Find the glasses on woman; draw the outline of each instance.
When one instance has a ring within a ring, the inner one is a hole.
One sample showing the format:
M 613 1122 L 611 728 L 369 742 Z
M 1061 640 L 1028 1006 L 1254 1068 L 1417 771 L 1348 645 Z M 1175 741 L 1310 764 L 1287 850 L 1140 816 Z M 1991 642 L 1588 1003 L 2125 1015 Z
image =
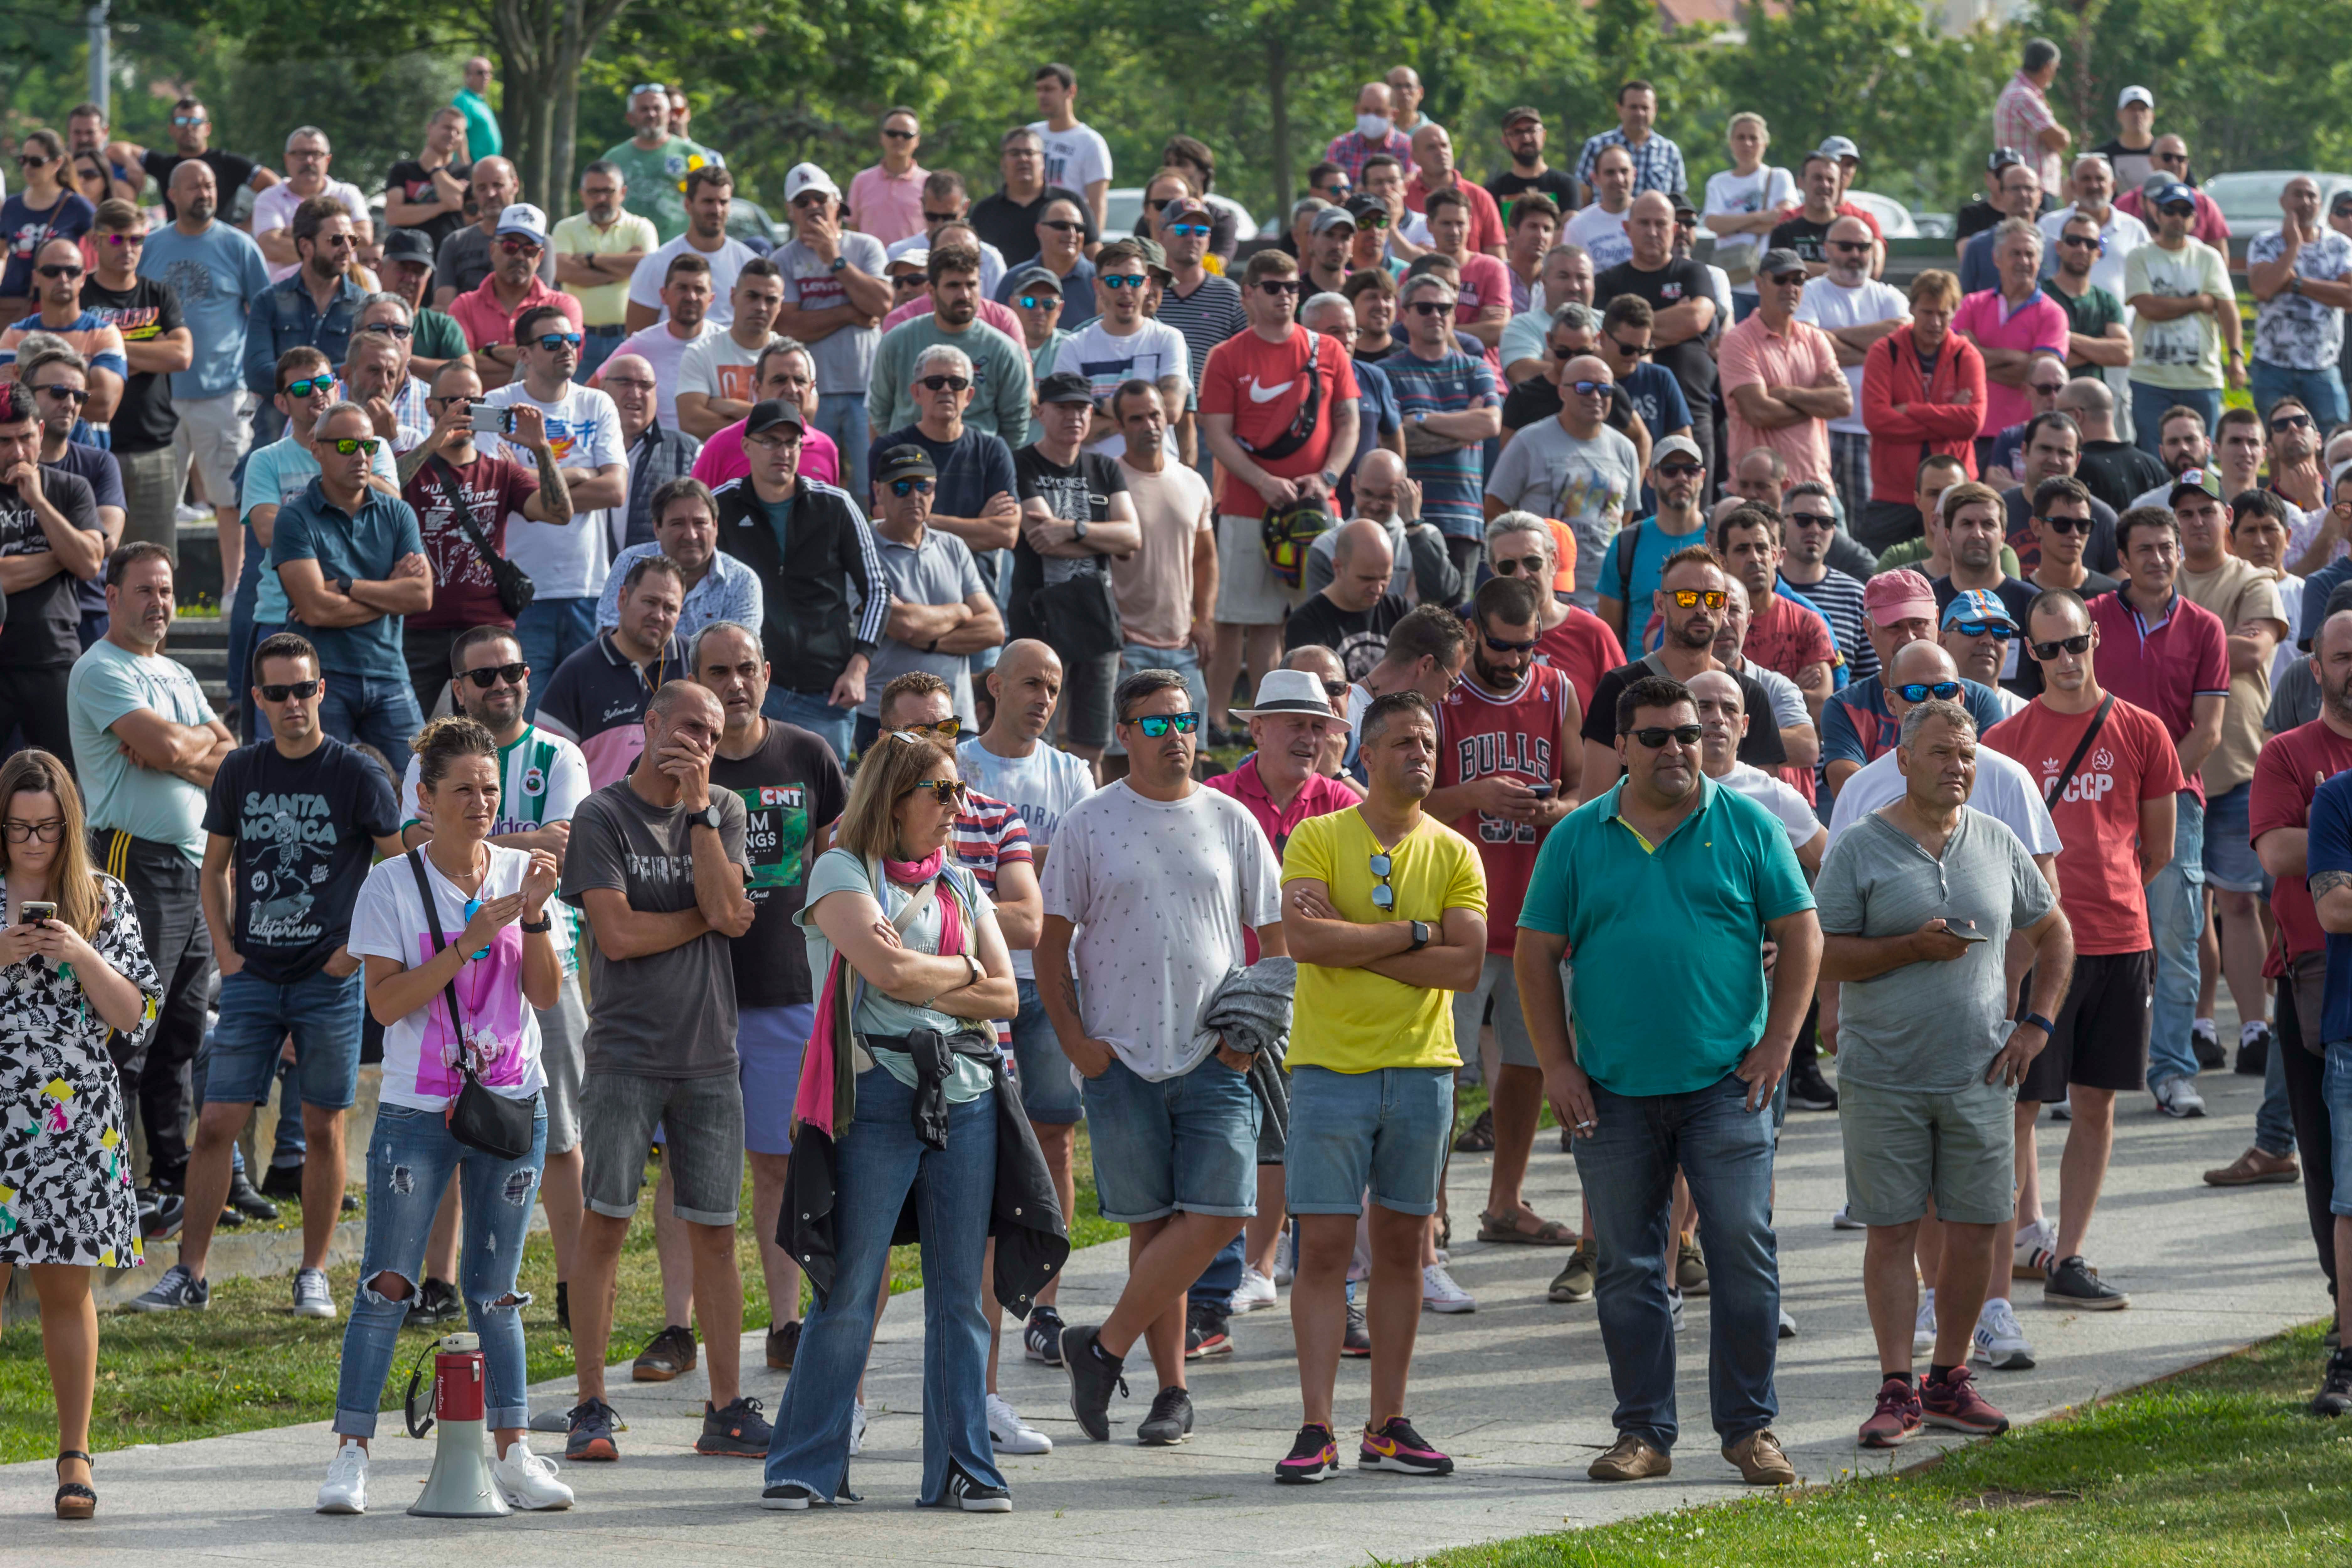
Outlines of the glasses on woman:
M 4 824 L 6 841 L 13 844 L 22 844 L 37 838 L 44 844 L 55 844 L 61 841 L 67 825 L 61 817 L 37 823 L 10 819 Z
M 936 804 L 942 806 L 961 805 L 968 793 L 968 786 L 961 779 L 928 779 L 917 781 L 910 788 L 909 793 L 928 791 L 932 794 Z
M 1197 731 L 1201 716 L 1196 710 L 1171 714 L 1145 716 L 1134 721 L 1144 735 L 1151 740 L 1164 738 L 1172 729 L 1177 734 L 1191 735 Z

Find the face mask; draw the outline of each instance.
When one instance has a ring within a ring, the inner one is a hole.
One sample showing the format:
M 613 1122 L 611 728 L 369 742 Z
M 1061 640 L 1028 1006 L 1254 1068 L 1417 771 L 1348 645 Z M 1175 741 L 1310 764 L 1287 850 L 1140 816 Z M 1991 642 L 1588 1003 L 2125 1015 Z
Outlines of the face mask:
M 1387 117 L 1360 113 L 1356 118 L 1356 127 L 1360 135 L 1368 142 L 1381 141 L 1388 137 L 1392 129 L 1391 121 Z

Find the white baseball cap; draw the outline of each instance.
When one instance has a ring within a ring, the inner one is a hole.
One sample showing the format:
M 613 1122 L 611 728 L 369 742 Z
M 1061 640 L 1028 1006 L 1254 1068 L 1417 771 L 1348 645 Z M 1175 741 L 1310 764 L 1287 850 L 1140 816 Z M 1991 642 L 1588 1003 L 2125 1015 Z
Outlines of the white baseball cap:
M 2144 86 L 2133 85 L 2125 88 L 2118 96 L 2117 110 L 2136 103 L 2154 109 L 2153 94 Z
M 784 202 L 788 206 L 805 192 L 814 189 L 838 199 L 842 195 L 840 189 L 822 167 L 814 163 L 804 162 L 792 167 L 786 177 L 783 189 Z
M 547 220 L 542 210 L 530 204 L 517 203 L 501 209 L 496 230 L 498 236 L 515 234 L 530 238 L 543 247 L 548 243 Z

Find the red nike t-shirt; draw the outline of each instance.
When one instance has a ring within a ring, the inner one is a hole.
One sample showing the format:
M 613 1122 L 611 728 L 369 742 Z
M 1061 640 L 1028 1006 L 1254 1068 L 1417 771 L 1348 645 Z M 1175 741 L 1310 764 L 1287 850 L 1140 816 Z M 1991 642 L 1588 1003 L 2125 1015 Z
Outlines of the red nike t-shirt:
M 1297 479 L 1318 474 L 1328 465 L 1336 402 L 1360 396 L 1349 353 L 1339 343 L 1299 326 L 1284 343 L 1269 343 L 1253 329 L 1247 329 L 1213 349 L 1198 381 L 1198 413 L 1231 416 L 1235 440 L 1254 455 L 1280 438 L 1304 406 L 1307 387 L 1306 374 L 1311 360 L 1322 389 L 1315 430 L 1297 450 L 1279 459 L 1255 459 L 1263 469 L 1280 478 Z M 1217 504 L 1221 514 L 1257 517 L 1265 512 L 1267 501 L 1240 479 L 1228 476 Z

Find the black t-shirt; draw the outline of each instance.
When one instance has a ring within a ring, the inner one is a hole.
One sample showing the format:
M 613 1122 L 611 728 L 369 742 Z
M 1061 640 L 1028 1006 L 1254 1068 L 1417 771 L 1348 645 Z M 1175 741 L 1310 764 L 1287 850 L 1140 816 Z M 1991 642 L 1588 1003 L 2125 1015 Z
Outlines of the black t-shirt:
M 1320 591 L 1306 598 L 1288 617 L 1285 628 L 1284 652 L 1309 645 L 1325 647 L 1338 654 L 1349 680 L 1360 680 L 1384 658 L 1390 631 L 1412 607 L 1399 595 L 1386 592 L 1370 611 L 1354 612 L 1344 610 Z
M 375 761 L 329 735 L 308 756 L 289 760 L 270 740 L 242 746 L 224 760 L 208 792 L 204 829 L 230 839 L 236 946 L 249 973 L 272 984 L 292 984 L 316 973 L 347 940 L 353 905 L 374 861 L 374 838 L 396 836 L 401 823 L 390 780 Z
M 79 579 L 62 569 L 36 584 L 6 595 L 5 625 L 0 626 L 0 679 L 11 669 L 68 667 L 80 656 Z M 0 487 L 0 557 L 47 554 L 52 547 L 37 516 L 13 486 Z M 76 527 L 93 533 L 101 531 L 94 492 L 89 481 L 60 468 L 43 463 L 40 482 L 47 501 Z
M 1098 237 L 1091 207 L 1082 194 L 1048 184 L 1031 203 L 1016 203 L 1001 190 L 975 203 L 969 215 L 969 223 L 981 240 L 996 247 L 1003 258 L 1008 272 L 1036 258 L 1041 247 L 1034 229 L 1047 204 L 1058 198 L 1073 202 L 1078 208 L 1087 243 L 1093 244 Z
M 1537 375 L 1513 386 L 1507 395 L 1500 419 L 1505 429 L 1517 431 L 1558 416 L 1563 404 L 1558 386 L 1546 375 Z M 1630 399 L 1621 395 L 1612 397 L 1603 423 L 1630 437 L 1633 410 Z
M 126 343 L 152 342 L 186 325 L 175 290 L 165 281 L 137 277 L 129 289 L 116 290 L 103 288 L 93 274 L 85 277 L 79 300 L 82 308 L 114 324 Z M 172 445 L 177 423 L 168 374 L 140 372 L 131 374 L 110 424 L 112 450 L 124 453 L 142 453 Z
M 215 173 L 218 205 L 224 216 L 233 208 L 236 190 L 247 185 L 261 164 L 240 155 L 213 148 L 196 156 Z M 155 182 L 162 195 L 167 218 L 176 220 L 177 211 L 170 197 L 171 178 L 177 166 L 188 159 L 175 152 L 150 149 L 145 154 L 141 166 Z
M 1664 268 L 1653 271 L 1639 270 L 1630 260 L 1601 272 L 1595 280 L 1595 305 L 1605 311 L 1608 303 L 1620 295 L 1631 294 L 1643 299 L 1658 313 L 1695 300 L 1714 300 L 1711 280 L 1703 264 L 1692 259 L 1670 260 Z M 1701 337 L 1654 349 L 1653 360 L 1674 374 L 1694 409 L 1709 403 L 1717 382 L 1717 363 Z M 1729 323 L 1717 321 L 1718 330 Z
M 1961 206 L 1956 216 L 1955 240 L 1962 240 L 1998 226 L 2007 215 L 1986 199 L 1979 197 Z M 2043 216 L 2058 210 L 2058 204 L 2051 194 L 2044 192 L 2036 216 Z
M 1075 466 L 1054 464 L 1034 443 L 1014 454 L 1017 500 L 1043 499 L 1052 516 L 1065 521 L 1087 521 L 1090 525 L 1108 521 L 1111 497 L 1128 489 L 1117 460 L 1082 450 Z M 1009 637 L 1045 637 L 1045 627 L 1031 608 L 1031 597 L 1044 586 L 1086 574 L 1108 574 L 1108 557 L 1097 554 L 1076 558 L 1045 558 L 1033 550 L 1024 534 L 1014 545 L 1013 577 L 1006 609 Z
M 2004 689 L 2030 699 L 2039 695 L 2043 689 L 2040 666 L 2026 654 L 2021 644 L 2029 606 L 2041 591 L 2032 584 L 2006 575 L 1993 590 L 2019 628 L 2011 640 L 2015 673 L 1999 682 Z M 1934 579 L 1931 584 L 1937 599 L 1940 626 L 1941 613 L 1959 592 L 1948 575 Z M 2085 584 L 2085 597 L 2091 592 Z
M 808 731 L 772 719 L 762 747 L 740 761 L 715 754 L 710 764 L 710 782 L 715 788 L 730 790 L 742 801 L 747 816 L 744 847 L 748 874 L 746 893 L 756 908 L 751 931 L 730 942 L 738 1007 L 773 1007 L 810 1003 L 814 993 L 803 935 L 792 918 L 803 909 L 814 837 L 839 819 L 847 797 L 845 780 L 828 743 Z
M 2133 443 L 2116 441 L 2089 441 L 2083 444 L 2075 477 L 2092 492 L 2094 498 L 2119 512 L 2128 508 L 2135 498 L 2168 481 L 2170 475 L 2161 461 Z
M 1580 206 L 1575 181 L 1570 172 L 1549 167 L 1542 174 L 1531 177 L 1521 175 L 1513 168 L 1506 168 L 1486 183 L 1485 188 L 1496 201 L 1507 230 L 1510 221 L 1509 205 L 1513 200 L 1528 190 L 1538 191 L 1551 198 L 1559 207 L 1563 216 L 1562 222 Z
M 2025 486 L 2019 484 L 2004 491 L 2006 541 L 2018 557 L 2021 572 L 2031 574 L 2040 561 L 2040 546 L 2032 527 L 2032 501 Z M 2111 572 L 2119 564 L 2116 529 L 2119 513 L 2095 497 L 2091 503 L 2093 527 L 2088 533 L 2082 560 L 2084 566 L 2092 571 Z
M 128 510 L 117 460 L 112 452 L 69 440 L 56 463 L 44 462 L 46 468 L 61 468 L 84 479 L 90 486 L 96 506 Z M 77 583 L 77 595 L 83 614 L 104 616 L 106 611 L 102 572 L 99 577 Z
M 1745 670 L 1733 677 L 1741 688 L 1744 710 L 1752 717 L 1748 734 L 1737 749 L 1737 759 L 1762 768 L 1777 768 L 1786 763 L 1786 752 L 1773 717 L 1775 710 L 1769 691 Z M 1584 710 L 1581 737 L 1612 748 L 1616 739 L 1618 697 L 1634 680 L 1661 672 L 1645 658 L 1614 668 L 1600 678 Z
M 431 174 L 419 160 L 410 159 L 393 163 L 386 174 L 386 189 L 400 188 L 405 200 L 415 204 L 437 198 Z M 461 204 L 458 208 L 446 208 L 422 223 L 410 226 L 427 236 L 436 255 L 443 241 L 468 220 Z M 452 177 L 464 185 L 469 181 L 471 165 L 453 161 L 443 167 Z
M 1776 226 L 1769 235 L 1767 248 L 1791 248 L 1805 261 L 1826 264 L 1824 243 L 1829 229 L 1835 221 L 1835 216 L 1826 222 L 1817 222 L 1807 217 L 1800 211 L 1796 216 Z M 1596 282 L 1596 299 L 1600 298 Z

